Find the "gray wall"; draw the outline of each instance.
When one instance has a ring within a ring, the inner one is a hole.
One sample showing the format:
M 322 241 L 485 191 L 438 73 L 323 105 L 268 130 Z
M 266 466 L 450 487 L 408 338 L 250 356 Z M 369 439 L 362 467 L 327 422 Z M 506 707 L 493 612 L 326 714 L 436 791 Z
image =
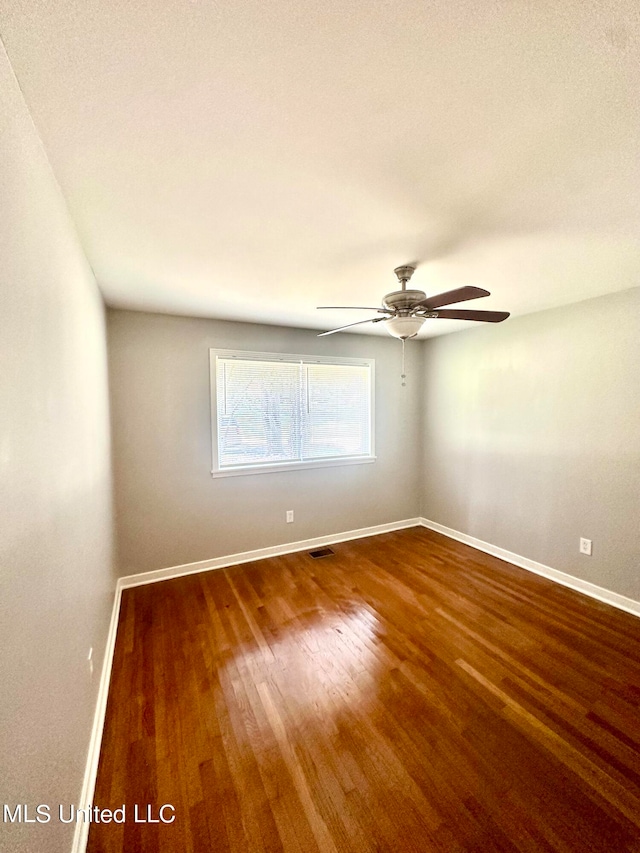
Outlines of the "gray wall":
M 391 339 L 348 335 L 319 339 L 310 331 L 122 311 L 108 311 L 113 431 L 121 574 L 145 571 L 421 515 L 437 522 L 633 598 L 640 599 L 638 518 L 640 514 L 640 288 L 569 306 L 407 345 L 409 381 L 405 389 L 399 383 L 401 344 Z M 377 382 L 377 463 L 368 465 L 211 479 L 208 347 L 375 357 Z M 594 540 L 593 557 L 578 554 L 579 536 Z M 284 512 L 293 507 L 297 522 L 285 525 Z
M 351 335 L 317 338 L 317 332 L 285 328 L 122 311 L 108 311 L 108 330 L 120 572 L 125 575 L 417 516 L 419 507 L 418 397 L 421 363 L 418 347 L 407 346 L 408 386 L 401 387 L 401 346 L 399 340 Z M 208 348 L 213 347 L 260 351 L 376 358 L 376 463 L 221 478 L 211 478 L 210 394 Z M 285 524 L 285 510 L 295 510 L 295 523 Z
M 80 250 L 64 204 L 0 43 L 0 650 L 0 803 L 55 804 L 77 803 L 80 794 L 113 593 L 111 484 L 104 314 L 96 283 Z M 47 825 L 0 825 L 0 848 L 4 853 L 69 852 L 73 828 L 53 821 Z M 86 657 L 92 645 L 96 656 L 93 678 Z
M 588 301 L 426 341 L 424 347 L 423 433 L 425 462 L 422 515 L 434 521 L 640 601 L 640 288 L 636 288 Z M 579 537 L 593 539 L 593 556 L 587 557 L 578 553 Z

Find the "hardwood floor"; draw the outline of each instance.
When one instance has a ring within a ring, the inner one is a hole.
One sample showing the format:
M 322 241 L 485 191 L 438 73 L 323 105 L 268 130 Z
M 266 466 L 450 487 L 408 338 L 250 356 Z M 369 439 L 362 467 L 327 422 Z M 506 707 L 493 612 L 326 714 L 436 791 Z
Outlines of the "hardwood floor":
M 640 851 L 640 620 L 430 531 L 416 528 L 333 546 L 336 556 L 315 560 L 301 553 L 131 589 L 124 592 L 95 801 L 102 808 L 126 807 L 126 823 L 91 825 L 89 853 L 151 851 L 328 853 L 332 851 L 568 851 Z M 145 817 L 165 803 L 175 807 L 174 823 L 134 823 L 134 803 Z

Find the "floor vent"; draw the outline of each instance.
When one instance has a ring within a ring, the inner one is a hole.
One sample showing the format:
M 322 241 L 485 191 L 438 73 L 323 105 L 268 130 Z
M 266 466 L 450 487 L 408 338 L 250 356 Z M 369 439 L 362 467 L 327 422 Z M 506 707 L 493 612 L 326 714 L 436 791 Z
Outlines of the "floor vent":
M 335 552 L 329 547 L 324 548 L 308 552 L 310 557 L 317 559 L 326 557 L 334 555 Z

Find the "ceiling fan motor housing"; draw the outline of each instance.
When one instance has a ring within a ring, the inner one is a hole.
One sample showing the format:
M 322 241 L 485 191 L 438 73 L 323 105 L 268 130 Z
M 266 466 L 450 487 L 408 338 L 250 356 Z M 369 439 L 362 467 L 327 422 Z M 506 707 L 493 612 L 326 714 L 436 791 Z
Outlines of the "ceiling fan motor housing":
M 420 290 L 408 290 L 393 291 L 386 295 L 383 300 L 383 307 L 395 311 L 411 311 L 415 305 L 426 299 L 426 294 Z

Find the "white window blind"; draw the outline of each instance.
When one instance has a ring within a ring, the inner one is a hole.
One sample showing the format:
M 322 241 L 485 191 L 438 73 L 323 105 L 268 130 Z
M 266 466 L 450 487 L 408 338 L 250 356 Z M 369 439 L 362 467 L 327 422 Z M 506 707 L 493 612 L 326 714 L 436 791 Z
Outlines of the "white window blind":
M 298 356 L 258 354 L 211 350 L 213 446 L 213 475 L 373 460 L 373 361 L 323 359 Z

